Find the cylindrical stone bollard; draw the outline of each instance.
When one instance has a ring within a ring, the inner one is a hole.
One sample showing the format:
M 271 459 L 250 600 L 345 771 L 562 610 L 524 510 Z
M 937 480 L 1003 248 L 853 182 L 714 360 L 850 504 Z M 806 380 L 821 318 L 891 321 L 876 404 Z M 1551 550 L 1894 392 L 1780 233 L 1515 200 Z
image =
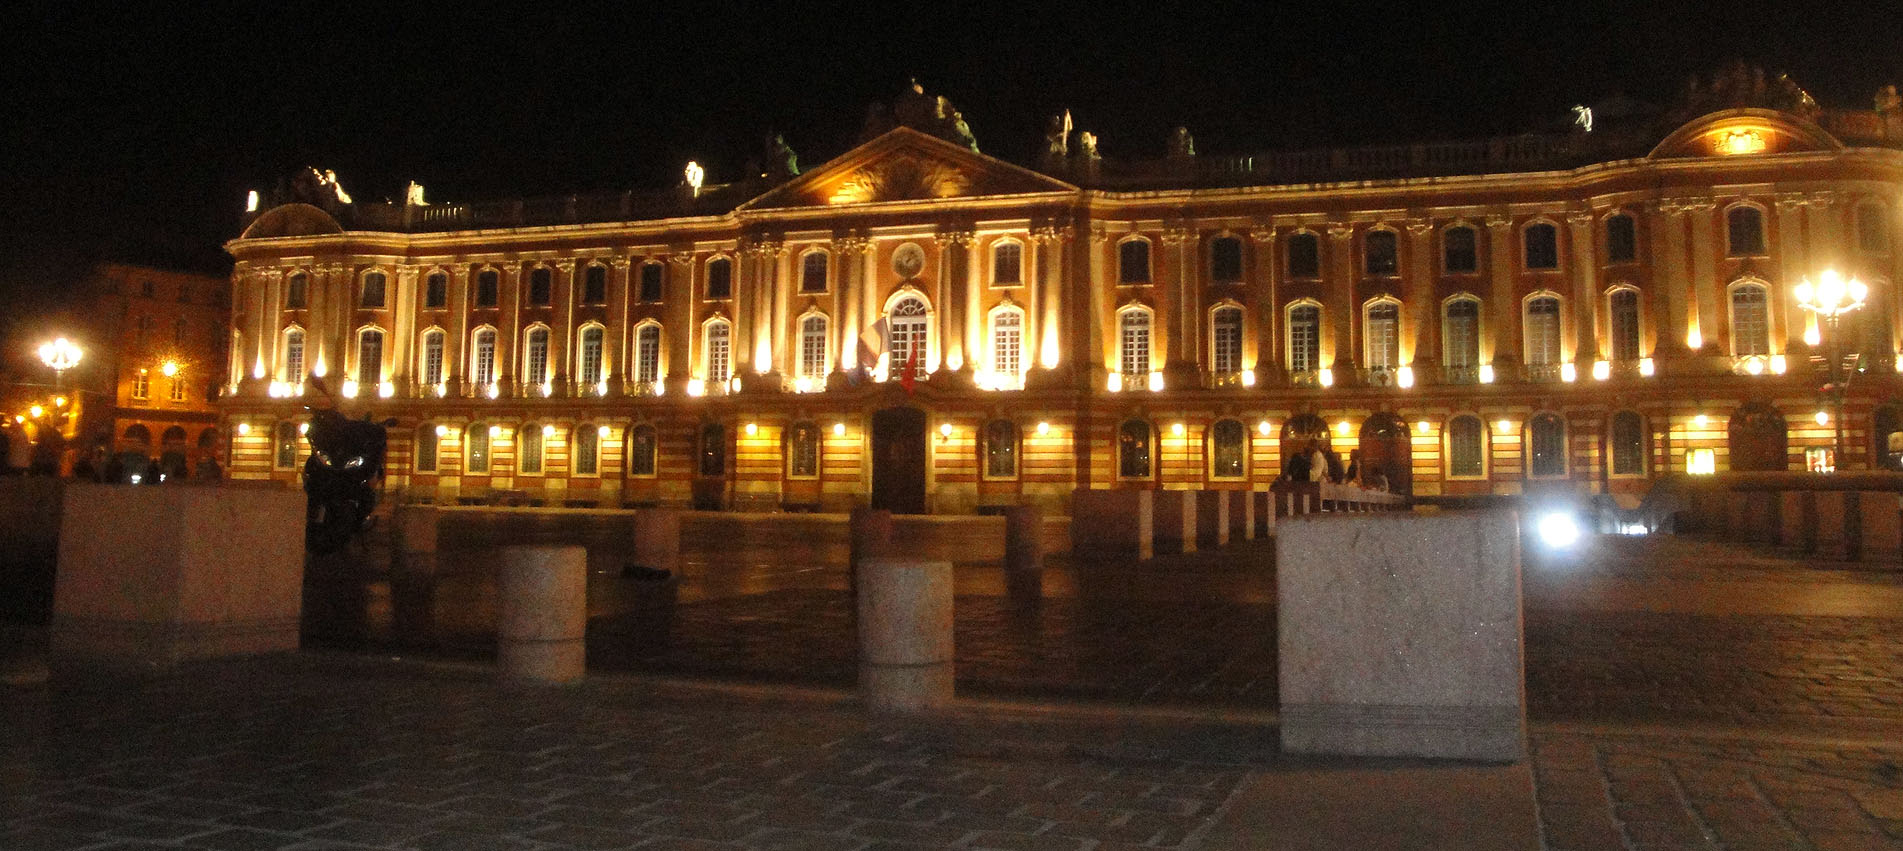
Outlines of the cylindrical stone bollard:
M 1043 564 L 1042 513 L 1036 506 L 1018 505 L 1005 510 L 1005 575 L 1009 598 L 1019 601 L 1036 601 L 1042 597 L 1042 570 Z
M 642 566 L 667 570 L 678 575 L 681 531 L 681 512 L 673 509 L 639 509 L 634 514 L 633 562 Z
M 498 627 L 498 659 L 501 676 L 506 680 L 548 684 L 572 683 L 582 678 L 585 665 L 585 649 L 587 564 L 585 547 L 578 546 L 518 546 L 498 549 L 501 618 Z
M 858 588 L 856 609 L 860 650 L 859 659 L 861 696 L 867 707 L 876 712 L 915 713 L 942 707 L 952 700 L 954 689 L 953 574 L 951 562 L 870 557 L 859 565 L 856 580 Z
M 416 573 L 434 573 L 439 543 L 439 523 L 443 512 L 432 506 L 401 506 L 395 512 L 395 517 L 399 556 L 399 566 L 406 571 Z

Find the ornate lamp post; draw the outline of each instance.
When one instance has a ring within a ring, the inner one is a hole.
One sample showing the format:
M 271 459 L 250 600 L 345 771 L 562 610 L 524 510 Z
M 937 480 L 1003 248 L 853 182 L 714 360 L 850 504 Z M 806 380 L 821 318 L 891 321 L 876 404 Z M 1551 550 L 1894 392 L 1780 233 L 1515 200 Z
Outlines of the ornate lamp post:
M 77 365 L 84 354 L 78 345 L 63 337 L 59 337 L 52 341 L 41 345 L 38 350 L 38 355 L 44 364 L 54 370 L 56 378 L 56 389 L 62 389 L 63 372 Z
M 1845 370 L 1843 344 L 1839 332 L 1840 317 L 1862 307 L 1868 295 L 1868 287 L 1854 276 L 1845 281 L 1833 270 L 1823 270 L 1815 286 L 1807 277 L 1798 284 L 1794 293 L 1800 307 L 1814 313 L 1820 320 L 1822 334 L 1827 345 L 1829 382 L 1821 390 L 1833 409 L 1836 463 L 1844 463 L 1846 456 L 1844 450 L 1843 410 L 1846 390 L 1857 370 Z

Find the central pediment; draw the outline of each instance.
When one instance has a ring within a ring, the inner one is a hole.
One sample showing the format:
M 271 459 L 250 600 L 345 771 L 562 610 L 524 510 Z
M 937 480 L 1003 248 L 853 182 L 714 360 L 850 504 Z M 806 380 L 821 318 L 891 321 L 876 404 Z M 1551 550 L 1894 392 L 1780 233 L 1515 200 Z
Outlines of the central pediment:
M 1074 193 L 1078 187 L 905 127 L 900 126 L 748 202 L 740 209 L 772 209 L 838 206 L 1045 193 Z

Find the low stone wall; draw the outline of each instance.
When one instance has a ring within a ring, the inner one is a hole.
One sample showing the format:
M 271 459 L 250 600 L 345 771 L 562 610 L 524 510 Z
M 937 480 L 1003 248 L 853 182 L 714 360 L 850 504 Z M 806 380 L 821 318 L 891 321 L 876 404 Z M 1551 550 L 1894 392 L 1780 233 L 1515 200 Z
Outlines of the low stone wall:
M 1885 569 L 1903 569 L 1903 476 L 1882 471 L 1845 474 L 1737 474 L 1723 486 L 1696 488 L 1687 503 L 1692 522 L 1681 524 L 1681 530 L 1706 532 L 1758 544 L 1773 545 L 1793 555 L 1829 561 L 1855 561 Z
M 55 570 L 59 548 L 59 529 L 66 482 L 53 477 L 0 476 L 0 550 L 0 620 L 38 624 L 47 623 L 52 611 Z

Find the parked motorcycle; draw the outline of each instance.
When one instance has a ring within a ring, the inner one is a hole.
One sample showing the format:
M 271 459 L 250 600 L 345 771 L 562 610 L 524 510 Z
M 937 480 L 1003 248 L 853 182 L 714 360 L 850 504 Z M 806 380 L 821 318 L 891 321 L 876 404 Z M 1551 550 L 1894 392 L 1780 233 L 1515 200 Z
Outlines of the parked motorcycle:
M 332 407 L 312 409 L 307 437 L 313 450 L 304 467 L 304 489 L 307 495 L 306 547 L 309 552 L 322 555 L 341 550 L 355 534 L 367 528 L 367 520 L 378 502 L 377 480 L 382 476 L 387 445 L 387 428 L 396 424 L 394 418 L 375 423 L 367 418 L 354 420 L 335 408 L 335 402 L 320 380 L 313 383 Z

